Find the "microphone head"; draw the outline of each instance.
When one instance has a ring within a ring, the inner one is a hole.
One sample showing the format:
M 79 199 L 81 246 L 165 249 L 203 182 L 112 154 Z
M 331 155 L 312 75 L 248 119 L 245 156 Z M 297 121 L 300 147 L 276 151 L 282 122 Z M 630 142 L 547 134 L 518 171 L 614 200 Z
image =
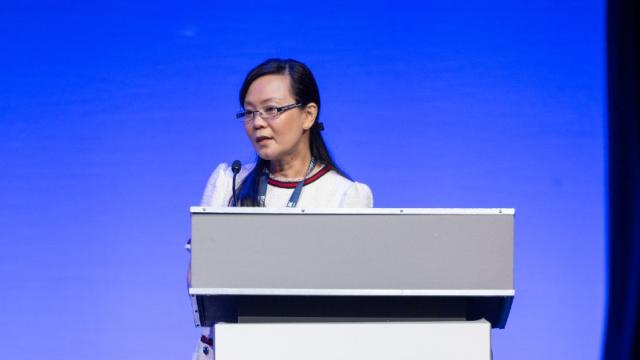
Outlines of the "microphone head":
M 238 160 L 234 160 L 232 164 L 232 171 L 234 174 L 238 174 L 241 168 L 241 162 Z

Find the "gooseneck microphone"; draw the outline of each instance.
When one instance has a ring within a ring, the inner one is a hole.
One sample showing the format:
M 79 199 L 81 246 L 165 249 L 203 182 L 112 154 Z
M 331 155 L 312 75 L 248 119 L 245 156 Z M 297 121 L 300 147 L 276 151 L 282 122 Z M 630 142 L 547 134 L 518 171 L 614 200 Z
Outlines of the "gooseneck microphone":
M 241 163 L 239 160 L 235 160 L 232 164 L 233 179 L 232 180 L 232 203 L 233 207 L 237 206 L 236 185 L 236 178 L 241 168 Z

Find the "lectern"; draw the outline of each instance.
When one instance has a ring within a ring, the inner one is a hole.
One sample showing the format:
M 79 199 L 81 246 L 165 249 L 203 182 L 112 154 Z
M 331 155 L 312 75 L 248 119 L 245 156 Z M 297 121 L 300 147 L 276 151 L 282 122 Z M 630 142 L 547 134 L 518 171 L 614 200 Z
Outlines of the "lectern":
M 196 325 L 216 327 L 216 360 L 252 359 L 396 359 L 490 359 L 490 328 L 505 328 L 514 295 L 513 274 L 513 241 L 514 209 L 322 209 L 214 208 L 192 207 L 192 283 L 190 289 Z

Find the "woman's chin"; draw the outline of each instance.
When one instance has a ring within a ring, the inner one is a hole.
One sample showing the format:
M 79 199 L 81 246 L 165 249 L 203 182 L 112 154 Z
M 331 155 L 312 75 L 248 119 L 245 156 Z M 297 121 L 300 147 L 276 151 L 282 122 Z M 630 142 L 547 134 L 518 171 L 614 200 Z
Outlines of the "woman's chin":
M 256 149 L 256 151 L 258 155 L 261 159 L 269 161 L 273 160 L 277 158 L 278 157 L 274 156 L 273 152 L 263 148 L 261 149 Z

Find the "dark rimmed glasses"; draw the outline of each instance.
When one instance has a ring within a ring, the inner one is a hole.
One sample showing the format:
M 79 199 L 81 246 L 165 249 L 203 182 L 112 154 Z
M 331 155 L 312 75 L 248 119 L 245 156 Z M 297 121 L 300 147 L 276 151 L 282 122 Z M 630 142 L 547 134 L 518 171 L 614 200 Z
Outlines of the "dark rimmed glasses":
M 302 106 L 302 103 L 296 103 L 279 107 L 273 106 L 267 106 L 260 110 L 247 110 L 240 112 L 236 114 L 236 119 L 241 120 L 248 122 L 254 120 L 257 113 L 263 120 L 268 121 L 272 120 L 279 116 L 282 113 L 294 108 Z

